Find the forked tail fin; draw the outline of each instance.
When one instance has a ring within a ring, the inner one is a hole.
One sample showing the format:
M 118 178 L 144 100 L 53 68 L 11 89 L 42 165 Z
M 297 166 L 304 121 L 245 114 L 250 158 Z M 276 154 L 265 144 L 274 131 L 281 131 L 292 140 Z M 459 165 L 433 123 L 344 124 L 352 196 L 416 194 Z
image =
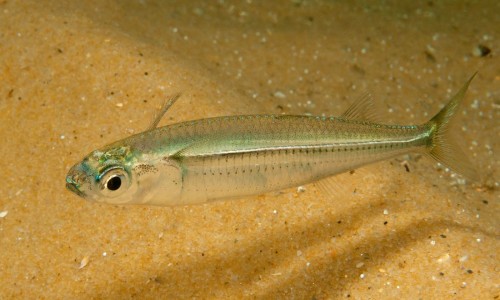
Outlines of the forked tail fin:
M 431 134 L 431 143 L 429 146 L 429 154 L 437 161 L 454 171 L 473 181 L 478 180 L 479 178 L 478 174 L 465 154 L 461 149 L 456 142 L 457 138 L 456 137 L 457 132 L 454 131 L 454 117 L 462 101 L 470 83 L 477 73 L 475 73 L 464 85 L 442 110 L 431 119 L 426 125 L 429 126 Z

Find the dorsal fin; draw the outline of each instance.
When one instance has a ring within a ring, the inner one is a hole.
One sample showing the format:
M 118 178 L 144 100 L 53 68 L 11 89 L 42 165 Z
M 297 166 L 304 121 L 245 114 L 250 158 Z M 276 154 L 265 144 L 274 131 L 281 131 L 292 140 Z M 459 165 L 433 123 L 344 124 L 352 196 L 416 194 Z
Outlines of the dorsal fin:
M 367 121 L 377 123 L 381 120 L 381 116 L 377 111 L 373 102 L 372 96 L 370 93 L 366 92 L 349 107 L 341 116 L 343 118 L 352 120 Z
M 147 129 L 147 130 L 151 130 L 157 127 L 158 123 L 160 122 L 162 118 L 171 106 L 180 98 L 181 94 L 182 93 L 177 93 L 172 96 L 165 101 L 160 110 L 159 109 L 156 115 L 152 122 Z

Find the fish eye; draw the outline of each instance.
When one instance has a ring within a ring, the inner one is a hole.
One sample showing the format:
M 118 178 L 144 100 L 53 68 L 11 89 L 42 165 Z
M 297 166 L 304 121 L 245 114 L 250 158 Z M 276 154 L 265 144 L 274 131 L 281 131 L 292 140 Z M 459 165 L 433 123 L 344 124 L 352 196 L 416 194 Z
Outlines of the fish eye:
M 123 168 L 119 167 L 111 167 L 103 172 L 99 179 L 100 192 L 103 196 L 110 197 L 115 197 L 120 195 L 127 190 L 127 188 L 129 181 L 129 177 L 127 172 Z
M 119 189 L 121 185 L 121 178 L 118 176 L 114 176 L 109 178 L 105 185 L 108 190 L 115 191 Z

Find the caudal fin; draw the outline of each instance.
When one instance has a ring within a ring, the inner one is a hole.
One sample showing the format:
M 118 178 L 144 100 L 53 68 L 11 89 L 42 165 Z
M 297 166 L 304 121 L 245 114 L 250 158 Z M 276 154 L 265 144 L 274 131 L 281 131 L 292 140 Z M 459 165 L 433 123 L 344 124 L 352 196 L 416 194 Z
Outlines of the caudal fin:
M 477 73 L 475 73 L 441 111 L 432 118 L 426 125 L 429 126 L 431 133 L 430 155 L 437 161 L 454 171 L 473 181 L 479 179 L 478 174 L 465 154 L 461 149 L 456 142 L 456 129 L 454 125 L 454 117 L 462 101 L 470 83 Z

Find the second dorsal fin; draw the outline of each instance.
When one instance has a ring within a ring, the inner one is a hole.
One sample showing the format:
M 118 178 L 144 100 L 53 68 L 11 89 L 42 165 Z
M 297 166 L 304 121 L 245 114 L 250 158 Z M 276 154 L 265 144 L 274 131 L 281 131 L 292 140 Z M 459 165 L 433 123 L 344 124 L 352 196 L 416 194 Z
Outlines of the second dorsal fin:
M 373 102 L 372 96 L 369 92 L 365 93 L 350 106 L 341 116 L 343 118 L 352 120 L 367 121 L 377 123 L 381 120 L 381 116 L 378 112 Z

